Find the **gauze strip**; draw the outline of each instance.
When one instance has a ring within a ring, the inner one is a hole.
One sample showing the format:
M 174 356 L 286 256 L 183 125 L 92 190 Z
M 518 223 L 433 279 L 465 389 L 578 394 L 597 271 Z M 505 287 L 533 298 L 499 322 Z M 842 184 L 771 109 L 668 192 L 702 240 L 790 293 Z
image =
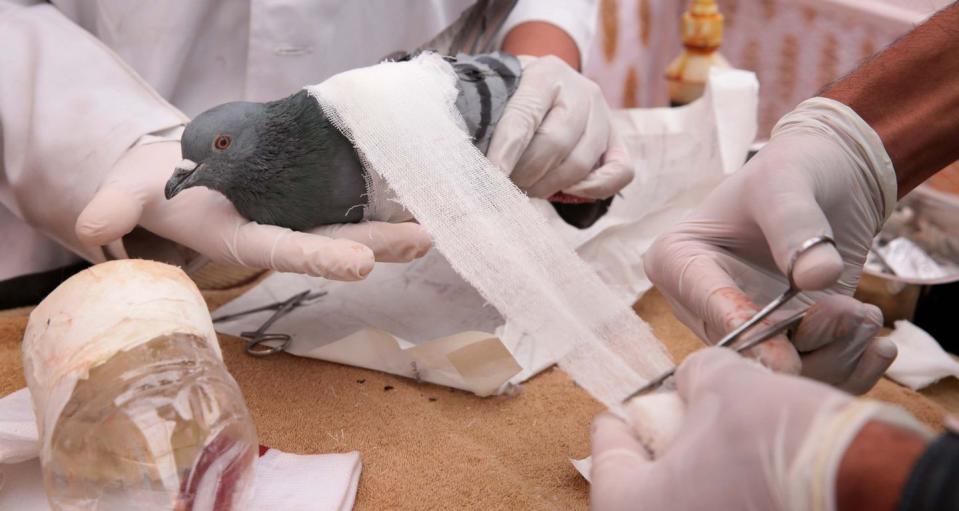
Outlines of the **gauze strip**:
M 471 144 L 455 105 L 457 91 L 452 67 L 436 54 L 424 54 L 409 62 L 391 62 L 343 73 L 307 89 L 319 102 L 326 115 L 356 147 L 368 171 L 382 177 L 403 204 L 434 238 L 435 245 L 458 273 L 503 314 L 511 328 L 517 328 L 557 355 L 561 366 L 581 386 L 605 405 L 614 405 L 649 379 L 673 366 L 669 356 L 647 326 L 629 307 L 620 304 L 598 276 L 555 234 L 527 197 Z

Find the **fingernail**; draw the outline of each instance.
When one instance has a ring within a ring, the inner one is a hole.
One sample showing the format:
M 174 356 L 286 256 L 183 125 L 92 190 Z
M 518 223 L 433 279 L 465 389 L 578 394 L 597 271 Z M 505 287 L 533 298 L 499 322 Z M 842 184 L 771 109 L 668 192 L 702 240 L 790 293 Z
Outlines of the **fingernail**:
M 792 270 L 794 282 L 803 290 L 817 290 L 824 289 L 836 283 L 840 277 L 843 269 L 843 261 L 835 248 L 830 245 L 820 245 L 812 248 L 796 260 L 795 266 Z
M 892 341 L 887 338 L 881 338 L 875 340 L 874 352 L 881 357 L 888 360 L 896 357 L 898 352 L 896 345 Z
M 867 311 L 864 315 L 860 322 L 853 332 L 852 341 L 860 343 L 865 343 L 877 335 L 881 326 L 881 322 L 876 322 Z
M 864 308 L 863 315 L 864 321 L 868 321 L 880 327 L 882 326 L 884 319 L 881 309 L 880 309 L 874 305 L 866 304 Z

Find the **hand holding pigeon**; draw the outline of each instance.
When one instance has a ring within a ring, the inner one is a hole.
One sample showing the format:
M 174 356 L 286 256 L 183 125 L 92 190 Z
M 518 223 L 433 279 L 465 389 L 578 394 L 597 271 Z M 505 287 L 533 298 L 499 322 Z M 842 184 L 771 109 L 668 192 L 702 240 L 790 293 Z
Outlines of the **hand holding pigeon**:
M 193 250 L 215 261 L 319 276 L 337 280 L 361 280 L 371 271 L 375 261 L 406 262 L 422 256 L 431 247 L 431 239 L 419 225 L 412 223 L 367 222 L 347 225 L 331 225 L 303 232 L 252 222 L 240 215 L 227 198 L 210 190 L 193 188 L 172 200 L 165 200 L 162 189 L 171 169 L 181 158 L 180 147 L 175 141 L 136 146 L 128 151 L 113 168 L 77 221 L 76 232 L 81 241 L 92 246 L 107 245 L 123 237 L 139 225 L 161 237 Z

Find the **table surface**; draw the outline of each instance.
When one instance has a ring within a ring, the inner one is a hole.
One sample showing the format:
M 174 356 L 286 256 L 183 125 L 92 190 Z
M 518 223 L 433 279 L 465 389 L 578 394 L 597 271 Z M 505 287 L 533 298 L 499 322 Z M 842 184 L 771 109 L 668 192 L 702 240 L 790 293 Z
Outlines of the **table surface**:
M 516 395 L 486 398 L 371 371 L 285 355 L 260 360 L 244 355 L 240 341 L 221 335 L 224 359 L 243 391 L 255 420 L 261 444 L 296 453 L 360 452 L 364 463 L 356 509 L 587 509 L 589 487 L 568 462 L 568 458 L 589 455 L 589 422 L 602 408 L 558 369 L 551 369 L 529 380 Z M 868 396 L 900 404 L 931 426 L 939 429 L 945 411 L 959 412 L 959 382 L 951 381 L 935 385 L 921 395 L 883 379 Z M 674 318 L 661 294 L 653 290 L 637 303 L 636 310 L 649 323 L 677 361 L 702 345 L 697 338 Z M 29 310 L 0 312 L 0 396 L 24 387 L 20 354 L 20 340 Z M 212 307 L 238 294 L 238 289 L 205 293 Z

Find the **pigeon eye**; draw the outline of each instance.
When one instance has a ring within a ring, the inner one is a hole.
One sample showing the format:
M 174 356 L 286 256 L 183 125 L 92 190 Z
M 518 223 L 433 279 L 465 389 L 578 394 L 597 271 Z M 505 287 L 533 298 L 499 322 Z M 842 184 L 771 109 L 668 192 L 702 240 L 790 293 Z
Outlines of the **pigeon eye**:
M 230 136 L 226 135 L 218 135 L 215 139 L 213 145 L 215 149 L 222 151 L 228 149 L 230 146 L 232 141 Z

